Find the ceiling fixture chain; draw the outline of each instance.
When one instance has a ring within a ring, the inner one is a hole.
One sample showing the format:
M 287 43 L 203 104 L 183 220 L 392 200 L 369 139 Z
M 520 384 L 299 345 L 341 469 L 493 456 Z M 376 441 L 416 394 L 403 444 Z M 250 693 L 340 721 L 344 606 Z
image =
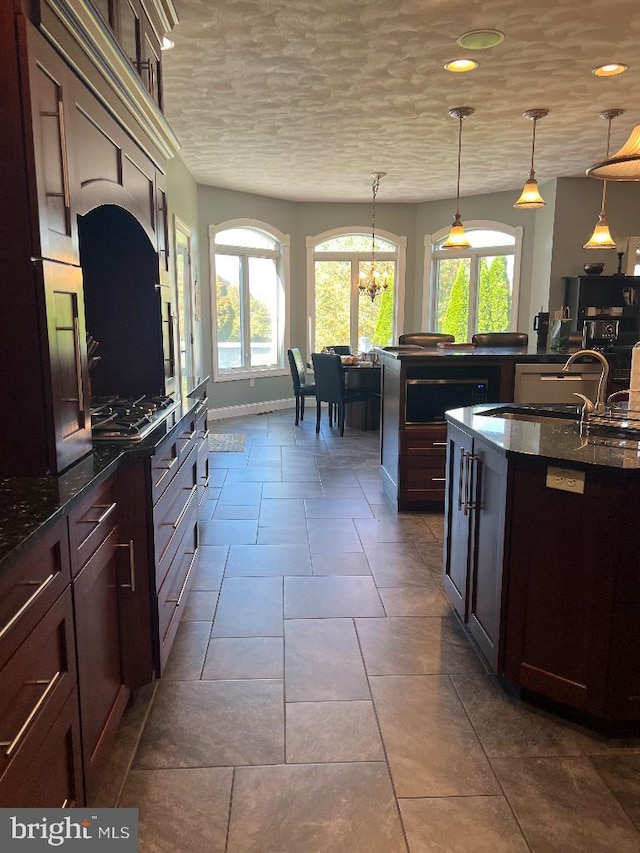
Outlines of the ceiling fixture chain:
M 380 282 L 379 272 L 376 267 L 375 250 L 375 246 L 376 236 L 375 232 L 376 214 L 376 202 L 381 179 L 386 176 L 387 172 L 377 172 L 372 174 L 372 205 L 371 228 L 372 239 L 370 267 L 366 276 L 360 280 L 359 285 L 360 291 L 368 294 L 372 302 L 381 291 L 386 289 L 388 285 L 386 281 Z
M 470 116 L 475 112 L 474 108 L 466 106 L 452 108 L 448 110 L 448 116 L 459 119 L 458 140 L 457 171 L 456 196 L 456 211 L 454 221 L 452 224 L 448 238 L 440 247 L 444 249 L 465 249 L 470 247 L 470 243 L 466 237 L 460 213 L 460 189 L 461 167 L 462 123 L 464 119 Z
M 591 236 L 587 242 L 583 245 L 583 249 L 597 249 L 616 248 L 616 244 L 611 235 L 605 213 L 607 181 L 606 178 L 603 183 L 600 212 L 597 223 Z M 597 117 L 607 120 L 608 124 L 606 156 L 607 160 L 609 158 L 611 129 L 611 121 L 626 112 L 622 109 L 612 109 L 599 112 Z
M 546 203 L 540 194 L 537 181 L 535 177 L 534 160 L 535 155 L 536 125 L 537 121 L 545 117 L 549 114 L 549 110 L 545 108 L 531 109 L 524 112 L 523 117 L 533 121 L 530 173 L 520 196 L 513 206 L 518 209 L 536 209 L 545 206 Z

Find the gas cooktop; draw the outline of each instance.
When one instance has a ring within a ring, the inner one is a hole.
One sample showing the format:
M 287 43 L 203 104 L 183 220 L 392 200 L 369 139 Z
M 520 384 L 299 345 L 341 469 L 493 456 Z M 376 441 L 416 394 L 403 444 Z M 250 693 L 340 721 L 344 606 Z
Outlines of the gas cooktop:
M 113 396 L 91 397 L 92 436 L 94 441 L 112 441 L 117 440 L 140 441 L 165 419 L 177 404 L 172 396 L 155 396 L 125 397 L 114 395 Z

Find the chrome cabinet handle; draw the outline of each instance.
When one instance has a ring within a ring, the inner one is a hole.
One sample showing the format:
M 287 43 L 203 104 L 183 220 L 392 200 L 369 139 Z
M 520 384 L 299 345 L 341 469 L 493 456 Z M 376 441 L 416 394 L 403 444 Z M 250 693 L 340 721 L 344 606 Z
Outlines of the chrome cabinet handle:
M 172 526 L 174 530 L 178 529 L 190 507 L 193 497 L 196 493 L 197 489 L 197 484 L 190 488 L 190 494 L 175 521 L 161 522 L 161 526 Z M 185 486 L 183 490 L 188 489 Z
M 0 742 L 0 746 L 7 747 L 4 752 L 4 756 L 9 758 L 20 744 L 26 732 L 51 693 L 61 676 L 61 674 L 58 670 L 50 680 L 38 680 L 25 682 L 26 685 L 46 685 L 46 688 L 28 715 L 25 721 L 12 741 Z
M 468 510 L 472 510 L 476 509 L 478 505 L 477 498 L 477 475 L 474 481 L 473 473 L 474 475 L 474 466 L 480 462 L 480 458 L 474 454 L 469 454 L 467 458 L 468 460 L 468 467 L 469 473 L 467 487 L 467 495 L 466 502 Z M 472 500 L 472 484 L 475 482 L 476 488 L 476 492 L 474 500 Z
M 130 583 L 126 584 L 120 584 L 121 589 L 122 588 L 130 589 L 132 593 L 135 593 L 136 588 L 135 569 L 135 554 L 134 541 L 132 538 L 128 543 L 118 544 L 114 547 L 121 548 L 127 548 L 129 557 Z
M 36 599 L 54 579 L 58 573 L 52 573 L 41 582 L 37 581 L 26 581 L 19 585 L 29 585 L 27 586 L 37 585 L 37 587 L 28 599 L 0 630 L 0 640 L 4 637 L 13 626 L 33 603 Z
M 432 444 L 433 447 L 445 447 L 447 446 L 447 442 L 435 442 L 436 441 L 432 442 Z
M 459 470 L 458 487 L 458 511 L 463 509 L 462 493 L 463 495 L 463 471 L 466 453 L 466 451 L 461 447 L 460 454 Z
M 197 554 L 197 550 L 192 554 L 192 558 L 187 572 L 179 594 L 178 598 L 174 599 L 167 599 L 166 602 L 175 604 L 176 608 L 180 606 L 183 597 L 192 571 L 194 566 L 195 561 Z
M 168 464 L 164 464 L 153 466 L 158 469 L 166 471 L 170 470 L 177 461 L 177 457 L 175 457 L 169 461 Z
M 91 509 L 104 509 L 104 512 L 96 519 L 88 519 L 86 518 L 80 519 L 80 523 L 87 524 L 94 524 L 98 526 L 103 523 L 110 514 L 115 510 L 117 503 L 115 502 L 109 505 L 94 505 Z

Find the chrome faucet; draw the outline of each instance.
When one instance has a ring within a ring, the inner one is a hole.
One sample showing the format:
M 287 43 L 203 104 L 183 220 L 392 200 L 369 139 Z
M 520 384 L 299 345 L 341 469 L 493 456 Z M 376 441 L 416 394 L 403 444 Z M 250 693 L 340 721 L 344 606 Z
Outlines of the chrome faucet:
M 581 394 L 575 394 L 584 401 L 583 412 L 583 417 L 592 414 L 598 415 L 605 411 L 606 407 L 605 403 L 609 374 L 609 364 L 606 358 L 601 352 L 591 349 L 582 349 L 572 354 L 562 368 L 562 372 L 568 372 L 569 368 L 580 358 L 584 356 L 589 356 L 594 358 L 600 362 L 601 366 L 601 373 L 597 391 L 596 400 L 592 401 Z

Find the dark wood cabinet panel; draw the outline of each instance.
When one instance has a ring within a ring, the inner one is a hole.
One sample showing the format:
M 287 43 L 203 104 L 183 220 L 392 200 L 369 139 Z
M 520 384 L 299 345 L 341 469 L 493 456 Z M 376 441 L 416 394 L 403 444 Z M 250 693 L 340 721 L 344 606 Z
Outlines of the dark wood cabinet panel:
M 447 476 L 445 505 L 446 533 L 444 547 L 444 588 L 448 597 L 463 621 L 467 618 L 469 571 L 469 558 L 471 531 L 469 513 L 469 458 L 473 452 L 473 442 L 471 437 L 460 431 L 450 427 L 449 431 L 446 466 Z

